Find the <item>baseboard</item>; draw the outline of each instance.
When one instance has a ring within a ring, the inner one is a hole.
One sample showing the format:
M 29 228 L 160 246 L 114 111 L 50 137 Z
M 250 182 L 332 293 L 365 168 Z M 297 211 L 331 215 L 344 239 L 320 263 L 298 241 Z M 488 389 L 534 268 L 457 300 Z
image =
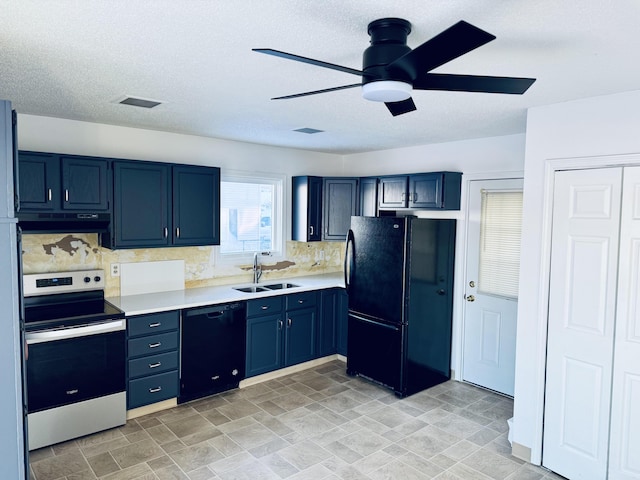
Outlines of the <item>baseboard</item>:
M 160 411 L 175 407 L 177 406 L 177 398 L 174 398 L 133 409 L 127 411 L 127 420 L 139 417 Z
M 512 441 L 512 455 L 516 457 L 529 463 L 531 463 L 531 448 L 525 446 Z
M 245 379 L 241 381 L 239 387 L 240 389 L 274 379 L 302 371 L 312 367 L 318 366 L 334 360 L 341 360 L 340 357 L 347 359 L 339 354 L 334 354 L 328 356 L 302 363 L 270 372 Z

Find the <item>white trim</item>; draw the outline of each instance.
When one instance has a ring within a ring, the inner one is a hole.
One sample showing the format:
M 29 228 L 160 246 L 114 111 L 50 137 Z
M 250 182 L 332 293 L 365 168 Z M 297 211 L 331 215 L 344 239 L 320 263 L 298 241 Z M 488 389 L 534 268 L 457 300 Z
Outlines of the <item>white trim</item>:
M 546 351 L 551 253 L 551 237 L 554 175 L 556 171 L 640 165 L 640 154 L 619 154 L 584 157 L 552 158 L 545 160 L 545 165 L 543 183 L 543 201 L 540 266 L 538 309 L 539 320 L 535 342 L 536 352 L 534 359 L 536 370 L 535 375 L 532 381 L 535 388 L 535 429 L 530 458 L 531 463 L 541 465 L 542 457 L 543 424 L 544 418 L 544 401 L 546 366 Z

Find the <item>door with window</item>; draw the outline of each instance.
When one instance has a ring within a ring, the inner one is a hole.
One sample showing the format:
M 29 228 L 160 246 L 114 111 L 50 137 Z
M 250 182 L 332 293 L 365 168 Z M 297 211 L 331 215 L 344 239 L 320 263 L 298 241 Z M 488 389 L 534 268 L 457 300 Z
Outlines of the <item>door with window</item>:
M 514 389 L 517 305 L 522 217 L 522 179 L 470 181 L 468 212 L 466 272 L 462 380 L 512 396 Z

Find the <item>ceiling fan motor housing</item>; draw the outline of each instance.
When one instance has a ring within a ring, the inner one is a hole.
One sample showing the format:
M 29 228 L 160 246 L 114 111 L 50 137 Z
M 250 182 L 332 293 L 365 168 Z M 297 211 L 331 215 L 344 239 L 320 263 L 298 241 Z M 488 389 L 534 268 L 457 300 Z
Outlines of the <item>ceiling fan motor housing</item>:
M 406 43 L 408 35 L 411 31 L 411 23 L 401 18 L 382 18 L 368 24 L 368 33 L 371 38 L 369 47 L 363 52 L 363 84 L 378 81 L 398 81 L 411 84 L 413 80 L 411 73 L 399 68 L 387 70 L 386 66 L 412 50 Z

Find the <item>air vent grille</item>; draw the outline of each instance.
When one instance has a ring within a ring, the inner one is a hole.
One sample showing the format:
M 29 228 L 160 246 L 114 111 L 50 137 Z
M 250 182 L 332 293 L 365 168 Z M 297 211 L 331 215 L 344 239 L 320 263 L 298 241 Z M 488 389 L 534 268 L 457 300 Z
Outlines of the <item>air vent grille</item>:
M 117 103 L 128 105 L 145 108 L 150 109 L 162 104 L 162 102 L 160 101 L 146 99 L 127 96 L 122 100 Z
M 294 130 L 296 132 L 302 133 L 309 134 L 321 133 L 325 131 L 321 130 L 320 130 L 312 128 L 304 127 L 306 128 L 302 128 Z

